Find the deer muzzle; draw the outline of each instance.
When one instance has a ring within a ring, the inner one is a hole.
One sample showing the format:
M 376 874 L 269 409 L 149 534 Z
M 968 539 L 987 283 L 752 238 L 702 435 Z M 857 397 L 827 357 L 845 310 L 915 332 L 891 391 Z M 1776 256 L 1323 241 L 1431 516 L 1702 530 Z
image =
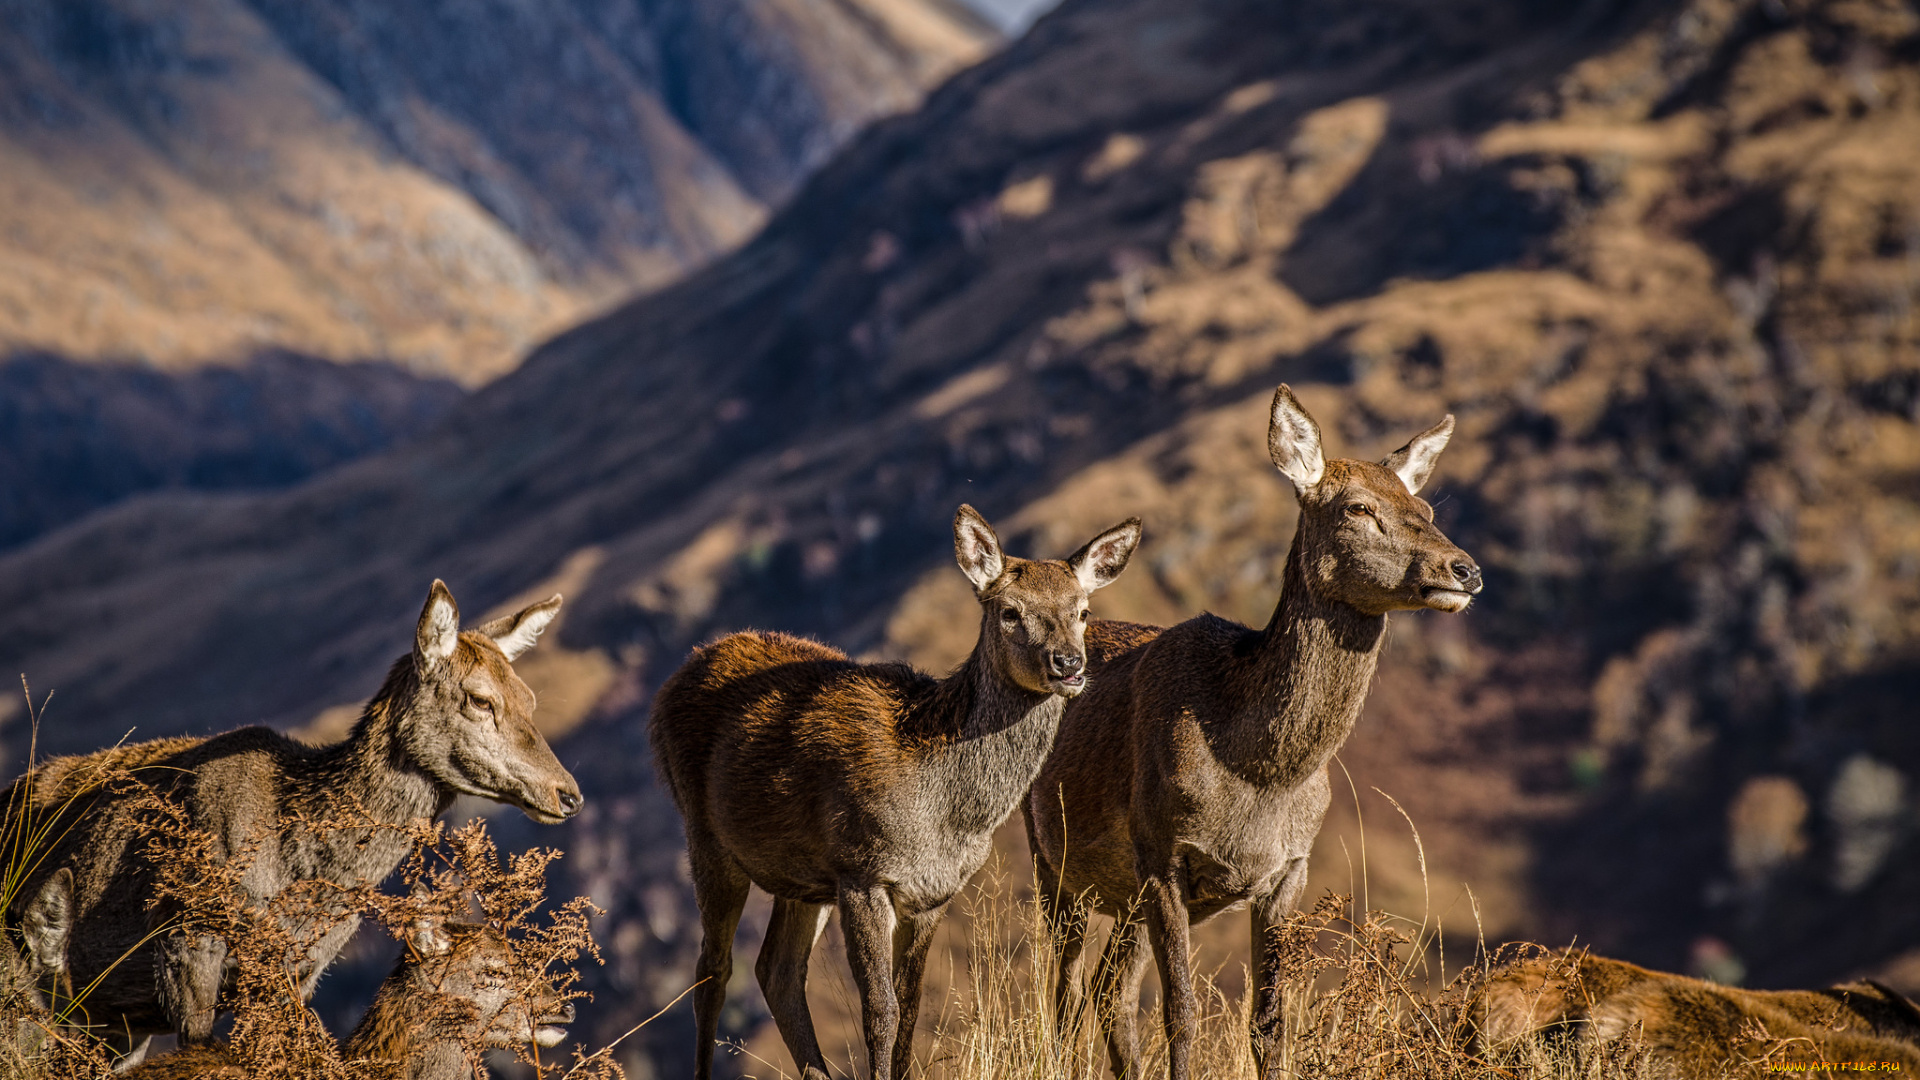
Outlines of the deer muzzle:
M 537 1020 L 534 1027 L 534 1042 L 544 1048 L 550 1048 L 564 1040 L 568 1032 L 568 1026 L 575 1021 L 575 1010 L 572 1002 L 568 1001 L 548 1011 Z

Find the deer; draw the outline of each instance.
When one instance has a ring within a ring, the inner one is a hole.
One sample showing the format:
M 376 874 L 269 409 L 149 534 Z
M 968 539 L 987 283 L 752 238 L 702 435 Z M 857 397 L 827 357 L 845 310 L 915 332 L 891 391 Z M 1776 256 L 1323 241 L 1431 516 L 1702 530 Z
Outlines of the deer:
M 1091 686 L 1065 706 L 1056 744 L 1024 803 L 1024 815 L 1056 964 L 1052 1009 L 1063 1030 L 1069 1020 L 1091 911 L 1115 917 L 1092 982 L 1110 1065 L 1123 1079 L 1141 1076 L 1136 1015 L 1151 944 L 1162 978 L 1170 1077 L 1188 1078 L 1197 1007 L 1189 954 L 1189 927 L 1242 904 L 1250 907 L 1255 996 L 1250 1031 L 1255 1063 L 1270 1077 L 1281 1023 L 1275 932 L 1304 889 L 1309 855 L 1332 795 L 1327 767 L 1358 721 L 1393 610 L 1463 611 L 1483 587 L 1479 566 L 1434 525 L 1432 507 L 1417 496 L 1454 429 L 1451 415 L 1378 463 L 1324 457 L 1320 428 L 1284 383 L 1272 398 L 1268 441 L 1271 459 L 1297 492 L 1301 517 L 1284 565 L 1279 605 L 1262 630 L 1205 613 L 1169 628 L 1095 619 L 1087 631 Z
M 48 1002 L 63 1003 L 73 998 L 66 963 L 68 937 L 71 931 L 73 874 L 63 867 L 47 877 L 29 902 L 21 908 L 18 942 L 10 934 L 0 940 L 0 1014 L 12 1023 L 11 1050 L 27 1059 L 39 1051 L 53 1022 Z
M 49 843 L 25 884 L 31 890 L 61 867 L 73 874 L 69 972 L 80 985 L 92 985 L 86 1008 L 109 1029 L 122 1067 L 139 1062 L 151 1035 L 176 1031 L 189 1046 L 209 1039 L 223 994 L 231 989 L 224 941 L 170 927 L 168 906 L 149 907 L 153 878 L 140 807 L 143 793 L 157 794 L 180 807 L 195 827 L 213 836 L 220 858 L 247 857 L 243 885 L 250 903 L 261 906 L 295 882 L 319 879 L 347 888 L 378 883 L 395 870 L 414 843 L 404 826 L 438 817 L 460 793 L 516 805 L 537 823 L 559 823 L 581 808 L 580 788 L 532 723 L 535 695 L 511 668 L 560 610 L 559 595 L 463 632 L 456 602 L 443 582 L 435 580 L 416 626 L 413 650 L 396 662 L 344 742 L 314 748 L 266 727 L 248 727 L 208 737 L 176 737 L 122 745 L 91 754 L 52 758 L 12 783 L 4 804 L 44 815 Z M 358 928 L 357 914 L 318 938 L 301 978 L 302 999 L 310 998 L 322 972 Z
M 754 967 L 783 1040 L 807 1080 L 829 1077 L 805 998 L 809 956 L 833 909 L 841 914 L 873 1080 L 907 1076 L 927 952 L 950 900 L 986 862 L 995 830 L 1012 815 L 1052 745 L 1064 702 L 1087 687 L 1083 635 L 1090 594 L 1117 579 L 1141 538 L 1140 522 L 1132 518 L 1101 533 L 1065 560 L 1024 560 L 1006 554 L 990 523 L 966 504 L 953 518 L 954 555 L 980 606 L 980 633 L 971 655 L 943 679 L 898 663 L 859 663 L 827 645 L 783 633 L 743 631 L 699 647 L 657 691 L 648 728 L 657 765 L 683 818 L 703 936 L 696 968 L 697 1078 L 710 1080 L 719 1015 L 732 969 L 731 946 L 751 883 L 774 897 L 774 911 Z
M 1648 969 L 1576 948 L 1526 959 L 1495 973 L 1475 992 L 1470 1008 L 1476 1052 L 1497 1051 L 1529 1036 L 1578 1040 L 1592 1047 L 1627 1041 L 1654 1062 L 1682 1077 L 1722 1077 L 1733 1067 L 1780 1051 L 1827 1060 L 1898 1062 L 1908 1069 L 1920 1068 L 1920 1007 L 1892 988 L 1871 979 L 1818 990 L 1750 990 Z
M 485 923 L 421 920 L 409 928 L 401 956 L 341 1049 L 349 1063 L 398 1063 L 404 1080 L 484 1080 L 489 1074 L 477 1057 L 481 1050 L 531 1045 L 547 1048 L 560 1044 L 575 1016 L 572 1004 L 545 977 L 532 975 L 519 960 L 512 939 Z M 248 1074 L 230 1045 L 211 1042 L 165 1054 L 121 1074 L 124 1080 L 243 1080 Z M 442 1004 L 452 1004 L 451 1020 L 423 1023 Z

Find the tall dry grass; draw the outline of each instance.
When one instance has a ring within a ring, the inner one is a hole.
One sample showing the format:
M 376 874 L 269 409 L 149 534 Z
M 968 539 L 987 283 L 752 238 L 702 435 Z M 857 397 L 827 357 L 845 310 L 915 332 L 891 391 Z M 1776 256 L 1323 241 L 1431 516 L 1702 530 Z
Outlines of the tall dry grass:
M 1436 936 L 1423 933 L 1421 924 L 1378 911 L 1357 911 L 1351 897 L 1328 893 L 1312 910 L 1294 913 L 1282 932 L 1286 962 L 1282 989 L 1287 1023 L 1277 1062 L 1279 1077 L 1339 1080 L 1615 1080 L 1641 1080 L 1657 1074 L 1632 1044 L 1594 1050 L 1569 1039 L 1533 1038 L 1485 1055 L 1474 1046 L 1470 1016 L 1474 992 L 1490 971 L 1508 961 L 1516 950 L 1474 948 L 1466 966 L 1441 974 Z M 972 927 L 964 977 L 939 1013 L 922 1061 L 938 1080 L 1104 1080 L 1111 1074 L 1091 1008 L 1063 1030 L 1056 1026 L 1046 988 L 1053 984 L 1055 949 L 1035 947 L 1050 931 L 1036 900 L 1016 898 L 1003 881 L 988 880 L 965 900 Z M 1257 1075 L 1248 1040 L 1248 1003 L 1220 988 L 1218 973 L 1195 972 L 1201 1006 L 1192 1075 L 1210 1080 L 1253 1080 Z M 1140 1016 L 1141 1048 L 1148 1076 L 1164 1075 L 1166 1045 L 1157 1009 Z M 769 1078 L 775 1070 L 746 1071 Z

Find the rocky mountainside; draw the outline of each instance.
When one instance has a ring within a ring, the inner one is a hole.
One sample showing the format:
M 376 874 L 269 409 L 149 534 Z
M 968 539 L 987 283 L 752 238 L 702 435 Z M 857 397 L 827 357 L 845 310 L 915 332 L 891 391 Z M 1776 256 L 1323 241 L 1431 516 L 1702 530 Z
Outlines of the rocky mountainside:
M 446 379 L 473 387 L 513 367 L 531 344 L 593 308 L 665 282 L 740 242 L 825 158 L 871 118 L 912 108 L 925 89 L 996 44 L 996 33 L 954 0 L 570 0 L 559 4 L 362 2 L 358 0 L 0 0 L 0 386 L 22 423 L 0 429 L 0 459 L 15 467 L 0 512 L 1 548 L 131 493 L 159 487 L 217 488 L 304 479 L 312 469 L 401 439 L 447 402 Z M 223 400 L 263 402 L 254 422 L 197 427 L 210 381 L 187 372 L 219 365 Z M 379 376 L 307 365 L 289 382 L 285 355 L 390 364 Z
M 1373 906 L 1441 918 L 1456 937 L 1576 939 L 1656 967 L 1741 963 L 1754 985 L 1804 985 L 1866 971 L 1917 986 L 1912 713 L 1920 672 L 1920 13 L 1896 0 L 1526 2 L 1071 0 L 1020 41 L 854 142 L 745 248 L 678 284 L 562 335 L 458 407 L 430 437 L 274 495 L 153 497 L 106 511 L 0 559 L 0 660 L 57 694 L 40 742 L 57 749 L 256 721 L 335 732 L 404 644 L 429 579 L 444 575 L 473 616 L 557 589 L 570 596 L 560 624 L 522 664 L 591 806 L 577 823 L 520 837 L 566 847 L 569 872 L 606 907 L 604 989 L 579 1030 L 604 1042 L 686 988 L 697 930 L 681 870 L 678 822 L 652 777 L 643 730 L 646 697 L 693 643 L 735 626 L 779 627 L 944 669 L 970 645 L 974 615 L 945 531 L 955 503 L 981 506 L 1016 553 L 1052 554 L 1126 513 L 1147 520 L 1141 557 L 1095 604 L 1099 615 L 1167 622 L 1207 609 L 1258 623 L 1271 611 L 1295 511 L 1261 444 L 1272 384 L 1290 380 L 1342 453 L 1380 456 L 1451 410 L 1460 424 L 1430 491 L 1444 529 L 1484 564 L 1488 591 L 1466 615 L 1399 617 L 1366 716 L 1341 759 L 1354 792 L 1335 806 L 1310 887 L 1364 888 Z M 622 1045 L 677 1075 L 690 1035 L 683 1008 Z M 730 1031 L 750 1037 L 763 1016 L 745 975 Z M 1404 806 L 1424 842 L 1424 878 L 1403 823 L 1376 788 Z
M 367 0 L 8 0 L 0 5 L 0 318 L 0 351 L 30 348 L 82 359 L 128 357 L 173 370 L 275 346 L 329 359 L 382 358 L 475 384 L 512 367 L 530 343 L 636 286 L 656 285 L 740 242 L 807 173 L 872 117 L 912 108 L 925 88 L 984 53 L 995 33 L 955 0 L 574 0 L 533 6 L 501 2 L 389 4 Z

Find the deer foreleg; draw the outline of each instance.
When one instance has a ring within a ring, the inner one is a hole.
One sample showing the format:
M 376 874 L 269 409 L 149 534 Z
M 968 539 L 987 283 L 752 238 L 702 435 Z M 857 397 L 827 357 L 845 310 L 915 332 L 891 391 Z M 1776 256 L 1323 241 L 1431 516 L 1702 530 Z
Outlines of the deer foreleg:
M 1280 929 L 1296 905 L 1306 883 L 1308 859 L 1301 857 L 1292 861 L 1271 890 L 1256 898 L 1251 910 L 1251 944 L 1255 997 L 1250 1019 L 1250 1038 L 1257 1075 L 1265 1080 L 1279 1076 L 1281 1042 L 1284 1034 L 1283 996 L 1281 982 L 1285 973 L 1280 970 Z
M 1177 866 L 1162 868 L 1144 879 L 1143 896 L 1147 926 L 1162 976 L 1163 994 L 1163 1017 L 1167 1035 L 1169 1080 L 1188 1080 L 1198 1007 L 1191 966 L 1188 913 L 1183 874 Z
M 901 1015 L 892 977 L 893 939 L 897 915 L 886 887 L 876 886 L 842 889 L 838 898 L 850 965 L 862 1003 L 862 1015 L 872 1080 L 891 1080 L 894 1051 Z
M 931 943 L 944 916 L 945 904 L 936 908 L 904 917 L 895 933 L 895 985 L 899 1017 L 893 1055 L 893 1075 L 897 1080 L 910 1076 L 914 1033 L 921 1001 L 925 966 Z
M 1103 1034 L 1113 1074 L 1120 1080 L 1140 1080 L 1138 1025 L 1140 989 L 1153 954 L 1146 944 L 1146 925 L 1130 913 L 1116 917 L 1094 972 L 1091 993 L 1097 1021 Z
M 1035 853 L 1036 883 L 1046 927 L 1046 940 L 1041 944 L 1054 959 L 1052 1017 L 1056 1034 L 1064 1040 L 1078 1023 L 1076 1004 L 1079 962 L 1084 948 L 1089 916 L 1086 905 L 1074 903 L 1065 893 L 1058 872 L 1046 859 L 1038 837 L 1031 805 L 1024 807 L 1031 852 Z
M 812 1023 L 806 995 L 807 974 L 811 953 L 830 915 L 831 907 L 776 898 L 766 936 L 756 962 L 756 973 L 768 1005 L 790 1054 L 802 1071 L 803 1080 L 828 1080 L 828 1070 Z

